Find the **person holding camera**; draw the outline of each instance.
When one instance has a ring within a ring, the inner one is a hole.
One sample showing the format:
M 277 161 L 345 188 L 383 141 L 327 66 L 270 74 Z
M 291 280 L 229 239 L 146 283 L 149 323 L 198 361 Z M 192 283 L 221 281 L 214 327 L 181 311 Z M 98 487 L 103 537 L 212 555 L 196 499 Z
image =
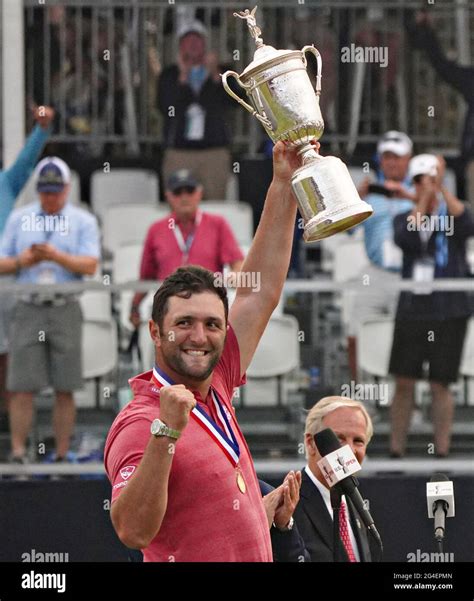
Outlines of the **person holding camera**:
M 396 387 L 391 409 L 391 456 L 398 457 L 403 456 L 414 403 L 415 382 L 423 377 L 425 363 L 429 364 L 428 378 L 433 399 L 432 416 L 434 428 L 434 450 L 437 456 L 444 457 L 449 454 L 454 401 L 448 385 L 457 380 L 470 308 L 468 293 L 461 291 L 429 291 L 429 283 L 440 278 L 466 278 L 469 273 L 466 257 L 466 239 L 474 234 L 474 219 L 466 206 L 442 185 L 445 163 L 441 157 L 425 154 L 413 158 L 409 165 L 409 174 L 414 184 L 416 205 L 413 209 L 396 216 L 394 220 L 394 240 L 403 253 L 402 278 L 415 280 L 411 291 L 402 291 L 398 303 L 389 371 L 395 378 Z
M 382 136 L 377 145 L 377 150 L 380 166 L 375 183 L 368 177 L 360 184 L 358 191 L 361 198 L 370 204 L 374 211 L 371 217 L 358 226 L 363 228 L 365 249 L 369 263 L 354 280 L 366 286 L 363 292 L 348 292 L 349 316 L 347 327 L 348 339 L 349 364 L 353 380 L 357 379 L 356 337 L 359 324 L 373 317 L 395 315 L 396 297 L 392 284 L 398 280 L 402 262 L 402 253 L 393 240 L 393 220 L 395 216 L 412 209 L 415 196 L 407 175 L 408 166 L 412 153 L 413 143 L 406 134 L 396 131 L 389 131 Z

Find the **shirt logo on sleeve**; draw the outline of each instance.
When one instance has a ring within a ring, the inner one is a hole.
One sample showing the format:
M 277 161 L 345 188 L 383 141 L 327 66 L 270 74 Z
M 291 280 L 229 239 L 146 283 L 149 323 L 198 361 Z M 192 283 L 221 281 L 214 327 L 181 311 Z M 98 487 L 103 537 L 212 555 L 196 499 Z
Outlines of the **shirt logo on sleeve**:
M 134 472 L 136 468 L 136 466 L 126 466 L 120 470 L 120 474 L 123 480 L 128 480 L 128 479 Z

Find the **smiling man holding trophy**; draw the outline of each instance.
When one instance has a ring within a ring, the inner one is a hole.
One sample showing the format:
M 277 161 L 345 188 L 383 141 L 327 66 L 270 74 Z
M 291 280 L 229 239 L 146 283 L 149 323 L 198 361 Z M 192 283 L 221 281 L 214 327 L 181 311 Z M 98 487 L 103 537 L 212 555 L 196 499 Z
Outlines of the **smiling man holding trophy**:
M 321 157 L 311 142 L 317 141 L 322 136 L 324 125 L 319 105 L 319 98 L 321 91 L 321 56 L 314 46 L 306 46 L 301 50 L 278 50 L 263 43 L 260 29 L 255 22 L 256 6 L 251 12 L 247 9 L 234 15 L 246 21 L 257 48 L 253 60 L 240 75 L 233 71 L 228 71 L 222 75 L 223 85 L 228 94 L 260 121 L 269 136 L 275 142 L 282 141 L 299 151 L 303 165 L 294 172 L 291 183 L 300 211 L 305 223 L 303 237 L 306 242 L 314 242 L 350 228 L 368 218 L 373 212 L 369 204 L 361 200 L 345 164 L 338 158 L 332 156 Z M 316 90 L 314 90 L 307 72 L 306 52 L 311 52 L 317 60 Z M 246 92 L 251 105 L 235 94 L 226 82 L 232 76 Z

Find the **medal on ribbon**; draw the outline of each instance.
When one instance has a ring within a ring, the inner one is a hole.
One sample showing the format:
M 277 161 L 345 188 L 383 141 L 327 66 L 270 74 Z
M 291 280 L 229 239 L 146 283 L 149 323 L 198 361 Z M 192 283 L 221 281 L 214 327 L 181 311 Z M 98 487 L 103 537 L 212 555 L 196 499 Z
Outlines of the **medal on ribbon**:
M 215 391 L 211 389 L 211 394 L 216 412 L 218 423 L 216 423 L 206 411 L 197 404 L 191 411 L 191 415 L 196 422 L 206 431 L 222 450 L 234 468 L 235 469 L 237 486 L 242 494 L 246 494 L 246 484 L 239 464 L 240 454 L 240 450 L 238 442 L 226 413 L 225 408 L 219 399 Z M 160 370 L 155 366 L 153 369 L 153 381 L 158 388 L 175 384 Z

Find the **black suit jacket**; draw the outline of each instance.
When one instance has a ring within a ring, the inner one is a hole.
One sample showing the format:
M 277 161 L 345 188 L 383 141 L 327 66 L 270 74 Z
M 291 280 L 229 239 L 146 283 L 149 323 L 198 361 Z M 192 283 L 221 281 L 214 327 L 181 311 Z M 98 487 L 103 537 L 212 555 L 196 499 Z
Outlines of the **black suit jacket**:
M 312 562 L 334 562 L 333 548 L 333 521 L 328 511 L 325 503 L 319 491 L 304 470 L 302 470 L 302 483 L 300 493 L 300 500 L 294 513 L 294 518 L 306 547 L 310 554 Z M 351 525 L 356 539 L 361 562 L 378 561 L 378 555 L 375 550 L 370 548 L 368 534 L 360 516 L 350 500 L 346 497 Z M 347 554 L 341 542 L 339 545 L 340 556 L 348 560 Z

